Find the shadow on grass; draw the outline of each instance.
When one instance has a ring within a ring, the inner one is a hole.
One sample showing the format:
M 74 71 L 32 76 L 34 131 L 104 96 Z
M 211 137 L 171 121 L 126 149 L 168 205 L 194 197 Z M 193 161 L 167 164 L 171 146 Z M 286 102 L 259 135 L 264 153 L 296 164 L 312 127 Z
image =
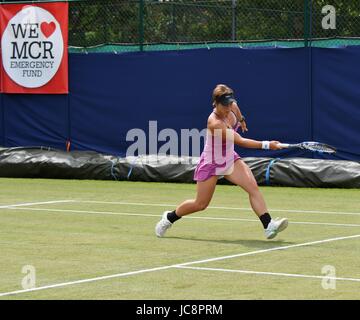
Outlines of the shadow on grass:
M 228 239 L 209 239 L 189 237 L 185 237 L 167 236 L 166 239 L 170 239 L 190 241 L 205 242 L 213 243 L 228 244 L 239 245 L 250 248 L 266 249 L 275 247 L 280 246 L 284 246 L 289 245 L 296 244 L 296 242 L 291 242 L 285 241 L 281 239 L 265 240 L 267 239 L 261 240 L 250 240 L 238 239 L 234 240 Z

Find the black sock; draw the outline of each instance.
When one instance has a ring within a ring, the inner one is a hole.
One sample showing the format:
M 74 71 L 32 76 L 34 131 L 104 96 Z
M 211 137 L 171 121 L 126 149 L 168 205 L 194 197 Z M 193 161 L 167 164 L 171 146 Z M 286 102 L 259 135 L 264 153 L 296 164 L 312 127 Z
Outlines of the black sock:
M 172 223 L 173 223 L 181 218 L 182 217 L 177 216 L 176 214 L 176 210 L 173 211 L 168 213 L 167 215 L 167 219 Z
M 264 229 L 266 229 L 271 220 L 271 218 L 270 214 L 266 212 L 267 213 L 265 213 L 258 218 L 261 220 L 261 221 L 263 225 Z

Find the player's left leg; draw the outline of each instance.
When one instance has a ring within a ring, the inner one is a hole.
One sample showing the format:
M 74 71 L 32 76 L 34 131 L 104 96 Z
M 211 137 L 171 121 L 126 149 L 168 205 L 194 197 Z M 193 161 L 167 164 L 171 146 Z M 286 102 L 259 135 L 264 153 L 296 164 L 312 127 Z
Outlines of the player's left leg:
M 263 196 L 260 191 L 256 181 L 250 169 L 245 162 L 240 159 L 235 161 L 233 169 L 230 174 L 225 176 L 226 179 L 235 184 L 239 186 L 247 192 L 249 196 L 250 203 L 254 211 L 257 215 L 261 221 L 265 230 L 266 238 L 271 239 L 275 237 L 279 231 L 283 231 L 287 227 L 288 223 L 287 219 L 272 219 L 269 213 Z

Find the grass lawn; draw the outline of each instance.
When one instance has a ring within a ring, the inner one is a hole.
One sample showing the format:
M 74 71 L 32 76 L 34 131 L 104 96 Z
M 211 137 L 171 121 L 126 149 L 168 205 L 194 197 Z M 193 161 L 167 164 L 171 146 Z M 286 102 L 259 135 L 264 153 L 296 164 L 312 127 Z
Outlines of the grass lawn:
M 158 239 L 154 233 L 154 227 L 164 210 L 173 209 L 180 202 L 194 196 L 195 184 L 186 184 L 30 179 L 0 179 L 0 299 L 210 299 L 360 299 L 360 191 L 355 189 L 320 189 L 261 187 L 272 217 L 288 217 L 290 227 L 271 241 L 265 239 L 261 223 L 250 208 L 246 193 L 236 186 L 219 185 L 208 209 L 177 221 L 164 238 Z M 23 287 L 29 274 L 22 273 L 24 265 L 34 267 L 36 290 L 32 291 Z

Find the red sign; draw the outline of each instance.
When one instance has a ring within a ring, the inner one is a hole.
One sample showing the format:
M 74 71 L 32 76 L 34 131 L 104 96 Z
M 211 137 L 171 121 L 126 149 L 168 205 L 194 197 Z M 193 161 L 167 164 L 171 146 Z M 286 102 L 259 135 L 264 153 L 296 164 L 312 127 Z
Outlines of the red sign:
M 45 3 L 28 5 L 22 4 L 8 4 L 0 5 L 1 52 L 1 92 L 8 93 L 60 94 L 61 93 L 68 93 L 68 3 Z

